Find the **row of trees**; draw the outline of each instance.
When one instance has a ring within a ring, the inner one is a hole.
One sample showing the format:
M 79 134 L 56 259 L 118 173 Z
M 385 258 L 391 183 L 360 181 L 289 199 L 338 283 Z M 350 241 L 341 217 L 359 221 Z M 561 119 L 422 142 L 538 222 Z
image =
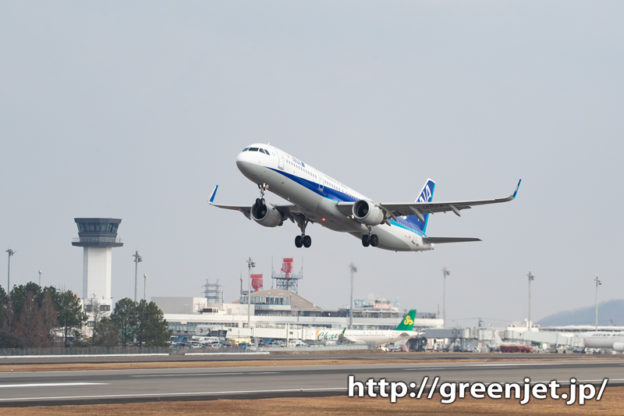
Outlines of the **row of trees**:
M 70 338 L 74 345 L 92 345 L 111 346 L 135 344 L 139 346 L 164 346 L 168 344 L 171 334 L 162 312 L 154 302 L 135 302 L 128 298 L 122 299 L 116 303 L 113 313 L 109 317 L 102 313 L 95 300 L 91 301 L 88 310 L 93 311 L 88 315 L 84 313 L 82 305 L 76 294 L 70 291 L 60 291 L 53 287 L 42 288 L 33 282 L 23 285 L 15 286 L 8 295 L 0 286 L 0 348 L 46 347 L 52 345 L 59 337 L 54 334 L 61 334 L 63 344 L 68 346 Z M 85 331 L 90 337 L 84 339 L 82 335 L 85 324 L 91 327 L 92 331 Z
M 137 303 L 127 297 L 117 302 L 113 313 L 108 317 L 96 318 L 94 321 L 92 342 L 96 345 L 102 345 L 107 346 L 135 344 L 140 347 L 147 346 L 165 346 L 169 343 L 171 332 L 164 318 L 163 313 L 154 302 L 143 300 Z M 99 308 L 93 308 L 94 312 Z
M 80 328 L 87 321 L 87 316 L 83 313 L 79 298 L 71 291 L 60 291 L 53 287 L 42 288 L 36 284 L 31 282 L 25 285 L 15 286 L 8 295 L 0 286 L 0 347 L 8 348 L 23 347 L 43 347 L 51 345 L 53 338 L 53 329 L 61 328 L 65 344 L 75 328 Z

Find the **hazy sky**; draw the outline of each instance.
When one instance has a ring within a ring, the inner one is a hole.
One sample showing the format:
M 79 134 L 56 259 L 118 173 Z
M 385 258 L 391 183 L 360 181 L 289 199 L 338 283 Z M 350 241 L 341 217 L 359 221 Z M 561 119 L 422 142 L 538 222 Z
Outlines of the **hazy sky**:
M 593 304 L 595 274 L 603 280 L 599 299 L 624 298 L 622 267 L 624 128 L 624 3 L 615 1 L 488 1 L 169 2 L 7 1 L 0 2 L 0 144 L 1 163 L 0 244 L 6 269 L 6 248 L 13 247 L 12 281 L 18 284 L 37 279 L 37 269 L 43 269 L 43 282 L 82 293 L 82 249 L 70 246 L 78 231 L 72 218 L 95 216 L 123 218 L 118 232 L 126 245 L 113 251 L 113 300 L 132 295 L 134 271 L 131 255 L 137 248 L 144 258 L 139 271 L 149 273 L 148 296 L 200 296 L 205 279 L 221 279 L 227 300 L 237 299 L 240 273 L 246 273 L 245 258 L 253 256 L 261 273 L 271 274 L 271 258 L 295 257 L 295 269 L 305 262 L 301 294 L 324 308 L 349 304 L 349 262 L 357 264 L 355 297 L 373 294 L 398 301 L 401 307 L 434 312 L 441 306 L 442 268 L 448 266 L 447 315 L 452 322 L 471 323 L 478 317 L 499 324 L 527 316 L 527 271 L 533 271 L 533 316 L 538 319 L 553 312 Z M 524 180 L 516 202 L 464 211 L 462 217 L 439 213 L 429 219 L 429 236 L 478 236 L 484 242 L 440 245 L 433 252 L 397 253 L 363 247 L 358 239 L 313 225 L 307 229 L 314 242 L 310 249 L 295 249 L 293 241 L 299 229 L 290 222 L 279 228 L 263 228 L 237 213 L 211 208 L 207 203 L 212 187 L 219 183 L 218 203 L 251 204 L 258 194 L 256 186 L 240 174 L 233 160 L 246 143 L 268 141 L 374 199 L 393 202 L 414 200 L 427 177 L 437 180 L 436 201 L 499 197 L 511 194 L 519 177 Z

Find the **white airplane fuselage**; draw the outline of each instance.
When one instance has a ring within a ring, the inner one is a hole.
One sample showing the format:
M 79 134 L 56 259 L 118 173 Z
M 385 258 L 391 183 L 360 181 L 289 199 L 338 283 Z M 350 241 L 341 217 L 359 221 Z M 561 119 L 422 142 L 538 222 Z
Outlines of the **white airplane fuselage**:
M 400 217 L 383 224 L 371 226 L 371 230 L 365 225 L 341 213 L 336 207 L 336 202 L 352 202 L 360 200 L 372 200 L 278 148 L 265 144 L 253 144 L 248 147 L 259 147 L 267 150 L 269 154 L 257 151 L 245 151 L 238 154 L 236 161 L 238 169 L 250 180 L 259 185 L 264 184 L 268 185 L 268 190 L 298 206 L 309 220 L 335 231 L 346 232 L 360 239 L 371 232 L 379 236 L 379 248 L 396 251 L 417 251 L 433 249 L 433 244 L 424 243 L 422 234 L 406 225 Z
M 350 341 L 359 344 L 370 344 L 381 345 L 401 340 L 417 337 L 421 335 L 421 333 L 417 331 L 386 330 L 351 330 L 347 329 L 342 336 Z
M 584 345 L 589 348 L 605 348 L 612 349 L 616 351 L 624 351 L 624 334 L 620 333 L 602 332 L 595 332 L 587 335 L 584 339 Z

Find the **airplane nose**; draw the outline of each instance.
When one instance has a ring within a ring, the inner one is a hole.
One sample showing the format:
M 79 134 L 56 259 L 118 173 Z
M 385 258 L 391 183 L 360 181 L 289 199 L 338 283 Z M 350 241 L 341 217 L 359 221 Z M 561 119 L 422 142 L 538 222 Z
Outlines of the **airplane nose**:
M 250 169 L 251 164 L 250 158 L 248 152 L 242 152 L 238 154 L 236 158 L 236 162 L 237 166 L 242 173 L 247 173 Z

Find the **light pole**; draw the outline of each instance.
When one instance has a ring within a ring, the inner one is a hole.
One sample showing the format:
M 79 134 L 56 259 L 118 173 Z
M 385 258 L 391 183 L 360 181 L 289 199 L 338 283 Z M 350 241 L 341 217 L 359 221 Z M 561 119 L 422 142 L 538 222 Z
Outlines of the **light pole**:
M 138 252 L 138 250 L 133 254 L 135 265 L 134 294 L 134 302 L 138 301 L 137 300 L 137 281 L 138 267 L 138 263 L 142 262 L 142 258 Z
M 446 279 L 450 274 L 450 272 L 445 266 L 442 270 L 443 274 L 443 297 L 442 304 L 443 324 L 444 329 L 446 326 Z
M 143 299 L 146 300 L 146 281 L 148 276 L 145 272 L 143 276 L 144 280 L 144 288 Z
M 10 292 L 10 266 L 11 258 L 15 253 L 16 252 L 12 249 L 10 248 L 6 250 L 6 251 L 8 255 L 8 262 L 7 281 L 7 296 Z
M 531 329 L 531 283 L 535 278 L 535 277 L 530 271 L 527 276 L 528 278 L 528 312 L 527 325 L 527 329 Z
M 603 284 L 597 275 L 594 279 L 595 283 L 595 330 L 599 329 L 598 328 L 598 319 L 599 315 L 598 302 L 598 287 Z
M 352 315 L 353 307 L 353 289 L 354 277 L 354 273 L 357 272 L 357 268 L 352 262 L 350 265 L 350 299 L 349 320 L 349 329 L 352 329 L 353 321 L 353 313 Z
M 251 301 L 250 303 L 251 293 L 251 274 L 252 268 L 255 268 L 255 262 L 249 257 L 247 261 L 248 269 L 248 278 L 249 276 L 248 283 L 247 297 L 248 309 L 248 328 L 252 328 L 250 326 L 250 309 Z
M 38 271 L 38 283 L 41 288 L 42 274 L 43 273 L 41 269 L 39 270 Z

